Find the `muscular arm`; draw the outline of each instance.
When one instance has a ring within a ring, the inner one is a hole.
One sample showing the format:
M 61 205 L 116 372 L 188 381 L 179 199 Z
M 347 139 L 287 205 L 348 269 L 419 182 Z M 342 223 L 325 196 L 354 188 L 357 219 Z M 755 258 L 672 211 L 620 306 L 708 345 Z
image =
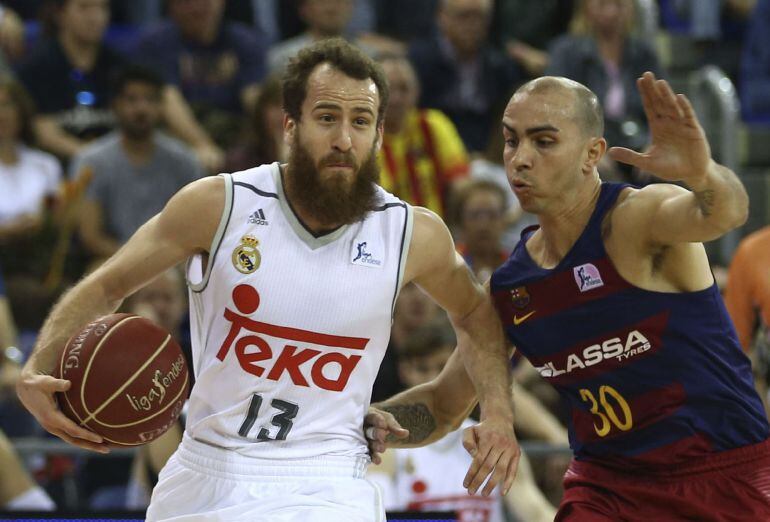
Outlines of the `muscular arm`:
M 188 185 L 170 200 L 163 211 L 145 223 L 119 251 L 98 269 L 68 291 L 54 307 L 42 328 L 35 348 L 25 368 L 25 374 L 50 373 L 61 348 L 78 328 L 101 315 L 110 313 L 117 309 L 123 299 L 169 268 L 176 265 L 194 253 L 206 251 L 214 235 L 224 203 L 223 182 L 221 178 L 207 178 Z
M 648 186 L 638 191 L 629 202 L 634 208 L 629 211 L 628 220 L 636 222 L 640 233 L 646 235 L 650 243 L 661 245 L 669 245 L 678 243 L 711 241 L 744 223 L 748 214 L 748 197 L 743 185 L 734 172 L 727 168 L 712 161 L 705 175 L 700 178 L 686 181 L 690 190 L 672 184 L 656 184 Z
M 512 424 L 511 382 L 507 349 L 500 323 L 488 294 L 474 278 L 460 256 L 456 253 L 450 234 L 443 222 L 434 214 L 422 208 L 415 208 L 414 227 L 404 281 L 413 281 L 430 295 L 448 314 L 458 337 L 458 351 L 471 382 L 462 379 L 459 359 L 454 355 L 447 367 L 459 380 L 438 379 L 433 390 L 441 425 L 457 425 L 467 415 L 468 403 L 473 401 L 474 388 L 481 407 L 481 421 L 492 416 Z

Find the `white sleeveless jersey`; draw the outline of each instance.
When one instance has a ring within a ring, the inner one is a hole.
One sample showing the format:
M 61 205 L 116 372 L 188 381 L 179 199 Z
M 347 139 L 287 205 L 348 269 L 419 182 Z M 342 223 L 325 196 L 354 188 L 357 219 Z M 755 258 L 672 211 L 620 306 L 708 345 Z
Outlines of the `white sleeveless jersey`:
M 450 433 L 438 441 L 425 447 L 394 450 L 396 461 L 396 469 L 393 492 L 395 499 L 386 499 L 386 506 L 398 505 L 401 509 L 413 511 L 456 511 L 459 522 L 503 522 L 504 518 L 499 487 L 487 498 L 478 493 L 473 496 L 468 495 L 462 484 L 463 479 L 472 461 L 462 444 L 463 429 L 475 424 L 467 419 L 458 430 Z
M 412 232 L 412 207 L 381 189 L 381 205 L 360 223 L 344 226 L 327 235 L 315 238 L 294 215 L 284 194 L 278 162 L 225 176 L 226 205 L 204 272 L 200 255 L 188 262 L 193 359 L 196 382 L 191 394 L 186 431 L 194 439 L 253 457 L 282 459 L 324 456 L 364 456 L 368 453 L 361 425 L 370 402 L 372 387 L 389 340 L 393 307 L 400 285 Z

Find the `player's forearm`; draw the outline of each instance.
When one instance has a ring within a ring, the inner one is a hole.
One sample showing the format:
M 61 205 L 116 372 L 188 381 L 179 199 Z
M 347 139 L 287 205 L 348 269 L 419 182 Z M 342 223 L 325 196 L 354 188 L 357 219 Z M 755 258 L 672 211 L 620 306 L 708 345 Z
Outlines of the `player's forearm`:
M 728 168 L 711 160 L 706 175 L 697 180 L 689 180 L 687 184 L 694 196 L 694 202 L 701 219 L 715 229 L 723 233 L 742 225 L 747 220 L 749 200 L 744 186 L 736 174 Z
M 24 372 L 52 374 L 64 345 L 81 327 L 98 317 L 114 312 L 120 304 L 121 299 L 111 299 L 106 291 L 96 278 L 92 275 L 82 281 L 72 289 L 65 293 L 52 310 L 41 330 L 33 352 L 24 368 Z
M 469 376 L 475 387 L 481 410 L 481 420 L 491 417 L 499 417 L 513 422 L 513 408 L 511 386 L 511 376 L 507 345 L 496 313 L 487 295 L 470 313 L 461 319 L 452 318 L 458 337 L 458 347 Z
M 409 436 L 403 440 L 389 435 L 386 441 L 390 447 L 399 447 L 403 448 L 424 446 L 438 440 L 458 427 L 467 414 L 462 416 L 458 419 L 444 416 L 437 410 L 435 401 L 436 393 L 431 383 L 426 383 L 409 389 L 383 402 L 372 404 L 372 407 L 391 413 L 403 428 L 409 430 Z

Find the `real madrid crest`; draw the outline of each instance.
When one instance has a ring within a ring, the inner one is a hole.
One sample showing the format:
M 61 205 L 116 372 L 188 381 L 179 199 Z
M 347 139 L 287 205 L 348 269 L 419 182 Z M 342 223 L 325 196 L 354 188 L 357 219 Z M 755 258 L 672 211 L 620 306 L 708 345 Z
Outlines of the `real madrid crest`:
M 259 268 L 261 261 L 261 255 L 258 249 L 259 244 L 259 240 L 253 236 L 246 235 L 241 238 L 241 243 L 232 251 L 232 262 L 234 267 L 240 272 L 244 274 L 249 274 L 254 272 Z

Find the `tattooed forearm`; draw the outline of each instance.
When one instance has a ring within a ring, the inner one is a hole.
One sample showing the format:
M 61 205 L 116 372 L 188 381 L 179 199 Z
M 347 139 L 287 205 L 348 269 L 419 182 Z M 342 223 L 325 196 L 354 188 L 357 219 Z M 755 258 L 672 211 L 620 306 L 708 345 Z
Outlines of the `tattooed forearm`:
M 397 439 L 390 435 L 387 437 L 386 442 L 395 446 L 402 444 L 416 444 L 421 442 L 428 438 L 434 431 L 437 427 L 435 418 L 426 405 L 421 403 L 414 404 L 385 406 L 381 409 L 392 414 L 402 427 L 410 431 L 407 439 Z
M 695 197 L 700 210 L 705 217 L 711 216 L 713 212 L 713 208 L 715 204 L 715 191 L 712 189 L 707 189 L 703 190 L 694 192 Z

